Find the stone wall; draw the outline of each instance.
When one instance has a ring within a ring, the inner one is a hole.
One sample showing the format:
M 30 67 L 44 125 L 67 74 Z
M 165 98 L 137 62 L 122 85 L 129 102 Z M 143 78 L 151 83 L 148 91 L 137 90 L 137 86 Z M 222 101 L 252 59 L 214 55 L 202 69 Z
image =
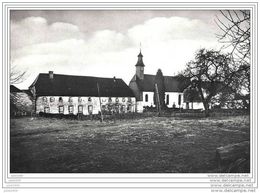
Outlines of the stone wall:
M 100 102 L 98 97 L 77 97 L 61 96 L 63 97 L 55 96 L 40 96 L 42 97 L 37 97 L 36 102 L 36 112 L 37 114 L 41 112 L 56 114 L 60 113 L 63 114 L 72 114 L 76 115 L 81 112 L 83 115 L 98 114 L 100 111 Z M 135 112 L 136 108 L 136 102 L 135 97 L 101 97 L 101 101 L 102 111 L 104 114 L 119 113 Z

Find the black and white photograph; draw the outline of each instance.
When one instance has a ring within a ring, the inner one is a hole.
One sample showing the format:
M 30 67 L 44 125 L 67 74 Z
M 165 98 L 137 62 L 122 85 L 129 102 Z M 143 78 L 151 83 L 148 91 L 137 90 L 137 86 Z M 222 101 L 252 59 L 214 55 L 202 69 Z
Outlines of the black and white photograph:
M 8 175 L 37 175 L 58 174 L 93 175 L 114 174 L 175 175 L 218 174 L 249 175 L 253 173 L 252 137 L 253 123 L 252 110 L 258 108 L 253 104 L 252 78 L 253 68 L 252 58 L 256 52 L 252 50 L 252 26 L 253 16 L 252 9 L 246 7 L 224 8 L 162 8 L 136 6 L 114 8 L 112 3 L 106 8 L 75 8 L 67 6 L 66 8 L 44 7 L 12 8 L 8 9 L 8 51 L 6 67 L 7 77 L 6 115 L 8 128 L 7 133 Z

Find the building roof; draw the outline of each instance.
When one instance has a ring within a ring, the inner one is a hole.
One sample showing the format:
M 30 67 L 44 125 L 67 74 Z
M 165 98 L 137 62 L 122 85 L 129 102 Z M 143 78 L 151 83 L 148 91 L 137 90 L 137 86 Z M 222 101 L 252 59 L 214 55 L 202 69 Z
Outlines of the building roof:
M 22 92 L 22 91 L 13 85 L 10 85 L 10 90 L 11 94 L 13 92 Z
M 183 91 L 190 83 L 189 79 L 179 76 L 164 76 L 165 92 L 183 92 Z M 140 79 L 135 75 L 131 81 L 136 81 L 137 84 L 139 89 L 142 91 L 153 92 L 154 90 L 155 79 L 155 75 L 144 74 L 144 79 L 142 80 Z
M 144 67 L 145 66 L 142 59 L 143 57 L 142 52 L 141 54 L 141 49 L 140 52 L 138 55 L 138 60 L 136 65 L 134 66 L 139 66 Z
M 48 73 L 40 73 L 36 79 L 33 83 L 29 88 L 35 86 L 35 90 L 36 96 L 98 96 L 97 84 L 99 85 L 100 95 L 102 97 L 134 97 L 132 90 L 128 86 L 122 79 L 114 78 L 102 78 L 98 77 L 80 76 L 64 75 L 58 74 L 54 74 L 53 79 L 50 79 Z

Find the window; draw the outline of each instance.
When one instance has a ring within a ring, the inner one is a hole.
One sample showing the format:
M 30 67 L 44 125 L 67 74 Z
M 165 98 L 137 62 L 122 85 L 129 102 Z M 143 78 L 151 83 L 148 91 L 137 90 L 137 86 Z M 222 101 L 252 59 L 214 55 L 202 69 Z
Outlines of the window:
M 119 101 L 118 96 L 116 99 L 117 104 Z
M 115 108 L 116 113 L 119 113 L 120 109 L 120 107 L 118 103 L 117 105 L 116 103 Z
M 128 97 L 128 102 L 131 102 L 132 101 L 131 97 Z
M 167 94 L 166 97 L 166 105 L 169 105 L 169 94 Z
M 93 105 L 88 105 L 88 113 L 91 114 L 93 113 Z
M 131 107 L 131 105 L 127 105 L 127 112 L 131 112 L 132 105 Z
M 54 102 L 55 100 L 55 98 L 54 97 L 50 97 L 50 102 Z
M 58 107 L 59 109 L 59 114 L 63 114 L 64 112 L 64 106 L 62 105 Z M 61 97 L 60 96 L 60 98 L 61 98 Z
M 125 105 L 122 105 L 121 108 L 121 112 L 124 113 L 126 109 Z
M 181 94 L 179 94 L 178 99 L 178 104 L 180 108 L 181 102 Z
M 110 97 L 109 96 L 108 102 L 112 102 L 112 98 Z
M 90 103 L 92 101 L 91 97 L 89 97 L 88 100 Z
M 50 113 L 50 108 L 48 107 L 44 107 L 44 113 Z
M 68 108 L 69 114 L 73 114 L 74 108 L 73 104 L 72 106 L 71 104 Z
M 145 94 L 145 102 L 148 102 L 148 94 Z
M 106 110 L 106 105 L 102 105 L 102 112 Z
M 71 98 L 70 96 L 68 102 L 73 102 L 72 96 Z
M 122 98 L 122 102 L 125 102 L 125 98 Z
M 83 112 L 83 105 L 79 105 L 78 108 L 78 113 L 82 114 Z

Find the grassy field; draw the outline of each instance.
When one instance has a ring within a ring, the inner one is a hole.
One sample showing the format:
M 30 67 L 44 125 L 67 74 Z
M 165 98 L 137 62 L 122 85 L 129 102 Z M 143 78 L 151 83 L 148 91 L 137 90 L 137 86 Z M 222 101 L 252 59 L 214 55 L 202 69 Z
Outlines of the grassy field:
M 25 172 L 36 173 L 51 172 L 60 173 L 64 172 L 89 173 L 145 173 L 149 172 L 154 173 L 183 173 L 190 172 L 195 173 L 199 172 L 203 173 L 208 172 L 220 172 L 215 159 L 215 154 L 216 148 L 222 146 L 232 143 L 236 143 L 244 141 L 250 138 L 249 116 L 236 116 L 232 117 L 224 117 L 193 119 L 170 117 L 153 117 L 130 120 L 111 121 L 102 123 L 98 121 L 92 121 L 88 120 L 84 121 L 52 119 L 44 118 L 27 118 L 11 119 L 11 172 Z

